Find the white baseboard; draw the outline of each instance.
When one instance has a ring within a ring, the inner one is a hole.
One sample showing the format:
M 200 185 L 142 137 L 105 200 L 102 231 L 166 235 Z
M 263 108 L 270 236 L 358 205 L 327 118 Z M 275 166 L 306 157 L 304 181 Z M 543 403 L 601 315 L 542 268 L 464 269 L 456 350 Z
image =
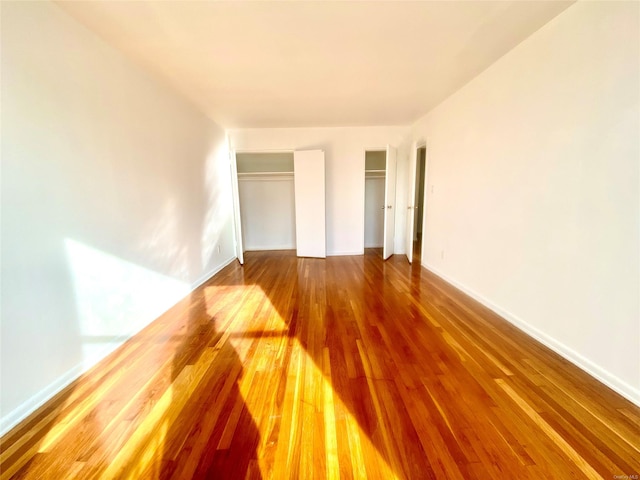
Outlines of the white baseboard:
M 640 406 L 640 391 L 617 377 L 577 352 L 508 311 L 500 307 L 479 293 L 442 273 L 434 266 L 422 263 L 422 266 L 493 311 L 527 334 L 546 346 L 587 373 L 612 389 L 636 405 Z
M 32 413 L 43 405 L 54 396 L 61 391 L 80 376 L 83 372 L 83 365 L 78 365 L 68 371 L 46 387 L 38 392 L 27 400 L 0 419 L 0 436 L 4 436 L 9 431 L 25 419 Z
M 0 436 L 4 435 L 34 412 L 57 394 L 82 375 L 87 369 L 81 363 L 72 368 L 41 390 L 7 414 L 3 414 L 0 420 Z M 126 341 L 155 320 L 154 318 L 135 332 L 120 337 L 115 340 L 100 353 L 100 358 L 103 359 Z M 236 259 L 234 255 L 193 283 L 191 287 L 190 293 L 207 281 Z M 167 311 L 174 306 L 172 305 Z
M 216 267 L 211 271 L 205 274 L 199 278 L 196 282 L 192 283 L 191 287 L 191 292 L 202 285 L 238 258 L 235 255 L 223 261 L 223 263 Z
M 326 256 L 353 256 L 364 255 L 364 250 L 359 250 L 357 251 L 345 251 L 327 252 Z

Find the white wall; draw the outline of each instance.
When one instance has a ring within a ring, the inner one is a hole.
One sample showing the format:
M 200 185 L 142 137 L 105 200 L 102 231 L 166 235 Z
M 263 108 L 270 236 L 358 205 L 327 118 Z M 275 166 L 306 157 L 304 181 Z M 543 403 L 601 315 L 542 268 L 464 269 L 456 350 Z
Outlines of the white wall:
M 243 243 L 244 251 L 261 250 L 296 249 L 294 179 L 293 174 L 272 176 L 250 175 L 240 176 L 238 181 Z
M 51 3 L 29 2 L 2 2 L 2 187 L 1 426 L 2 432 L 112 349 L 161 313 L 234 257 L 229 166 L 224 132 L 167 89 L 157 83 Z
M 364 250 L 364 178 L 365 150 L 385 149 L 386 144 L 398 145 L 407 134 L 409 127 L 343 127 L 341 128 L 304 128 L 246 129 L 230 131 L 230 141 L 233 149 L 240 151 L 297 150 L 318 149 L 325 151 L 326 179 L 326 207 L 327 255 L 341 255 L 362 254 Z
M 428 181 L 434 192 L 427 188 L 424 264 L 470 293 L 627 396 L 640 404 L 640 313 L 639 106 L 640 64 L 639 4 L 635 2 L 577 2 L 414 125 L 408 144 L 423 137 L 427 141 Z

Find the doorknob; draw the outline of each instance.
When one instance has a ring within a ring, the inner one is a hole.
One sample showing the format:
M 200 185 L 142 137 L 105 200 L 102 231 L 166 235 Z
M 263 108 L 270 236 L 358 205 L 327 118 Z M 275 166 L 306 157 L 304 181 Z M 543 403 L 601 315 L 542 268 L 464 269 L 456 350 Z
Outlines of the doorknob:
M 383 210 L 385 210 L 385 207 L 383 206 L 380 208 Z
M 387 209 L 391 209 L 392 207 L 392 205 L 388 205 L 387 208 Z

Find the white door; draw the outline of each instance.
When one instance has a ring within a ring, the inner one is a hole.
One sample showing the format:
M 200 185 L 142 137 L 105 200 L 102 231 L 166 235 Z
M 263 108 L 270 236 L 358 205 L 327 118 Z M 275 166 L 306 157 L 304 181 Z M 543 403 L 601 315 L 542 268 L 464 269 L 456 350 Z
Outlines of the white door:
M 395 147 L 387 145 L 386 156 L 385 197 L 384 232 L 383 258 L 386 260 L 393 254 L 394 248 L 395 220 L 395 200 L 396 178 L 396 166 L 397 152 Z
M 406 230 L 405 248 L 407 259 L 412 264 L 413 250 L 414 226 L 415 220 L 416 205 L 414 205 L 415 199 L 416 169 L 418 159 L 417 158 L 417 147 L 414 145 L 413 151 L 410 156 L 408 182 L 408 194 L 406 222 Z
M 230 155 L 232 186 L 233 208 L 233 216 L 235 231 L 234 230 L 235 240 L 235 247 L 236 255 L 240 264 L 244 264 L 243 255 L 243 247 L 242 236 L 241 217 L 239 195 L 239 189 L 237 169 L 237 164 L 235 151 L 231 150 Z
M 325 171 L 324 152 L 320 150 L 309 150 L 307 151 L 294 151 L 294 158 L 295 211 L 296 227 L 296 238 L 297 256 L 302 257 L 313 257 L 326 258 L 325 205 Z

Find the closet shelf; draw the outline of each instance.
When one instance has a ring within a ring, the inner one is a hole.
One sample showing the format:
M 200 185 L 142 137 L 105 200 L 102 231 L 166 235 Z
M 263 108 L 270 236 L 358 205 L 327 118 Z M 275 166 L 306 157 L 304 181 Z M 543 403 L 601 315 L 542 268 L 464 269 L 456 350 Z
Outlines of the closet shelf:
M 368 179 L 381 178 L 385 178 L 386 176 L 386 171 L 384 170 L 365 170 L 365 178 Z
M 240 173 L 239 171 L 238 176 L 239 177 L 258 177 L 281 176 L 293 176 L 295 172 L 246 172 Z

